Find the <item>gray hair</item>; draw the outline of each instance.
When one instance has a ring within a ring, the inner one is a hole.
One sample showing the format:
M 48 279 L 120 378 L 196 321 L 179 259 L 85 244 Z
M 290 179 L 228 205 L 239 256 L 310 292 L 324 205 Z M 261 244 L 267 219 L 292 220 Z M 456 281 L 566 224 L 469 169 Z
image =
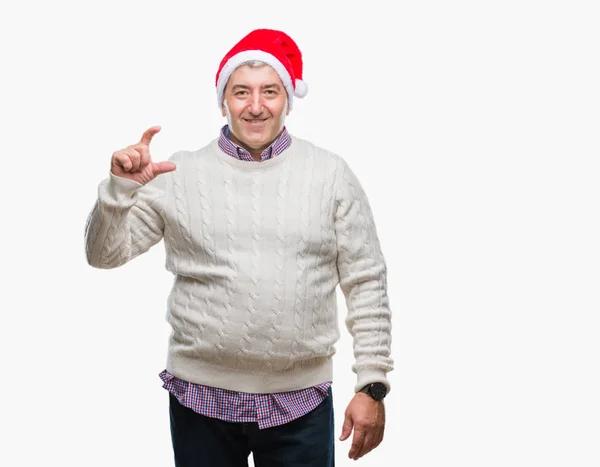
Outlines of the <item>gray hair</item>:
M 251 67 L 259 67 L 269 65 L 265 62 L 260 60 L 247 60 L 249 61 L 242 62 L 239 66 L 247 65 Z

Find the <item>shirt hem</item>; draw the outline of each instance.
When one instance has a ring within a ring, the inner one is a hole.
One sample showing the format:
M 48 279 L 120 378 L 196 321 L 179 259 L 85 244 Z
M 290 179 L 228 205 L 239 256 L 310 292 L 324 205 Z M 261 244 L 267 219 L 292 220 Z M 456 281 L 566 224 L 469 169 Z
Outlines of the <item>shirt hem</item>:
M 239 392 L 265 394 L 302 390 L 316 385 L 331 381 L 333 376 L 333 362 L 332 358 L 327 358 L 321 363 L 309 366 L 296 365 L 292 370 L 273 373 L 259 373 L 216 366 L 194 359 L 169 355 L 166 367 L 167 371 L 179 379 L 192 383 Z

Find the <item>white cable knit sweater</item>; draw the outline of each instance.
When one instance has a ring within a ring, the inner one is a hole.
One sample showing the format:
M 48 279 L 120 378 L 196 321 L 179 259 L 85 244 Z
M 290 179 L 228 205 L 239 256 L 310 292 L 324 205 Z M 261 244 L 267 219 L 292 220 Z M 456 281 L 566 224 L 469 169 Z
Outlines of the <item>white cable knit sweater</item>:
M 145 186 L 113 175 L 100 183 L 97 202 L 86 224 L 86 248 L 88 263 L 97 268 L 115 268 L 140 255 L 164 238 L 167 269 L 176 276 L 168 301 L 167 319 L 172 328 L 168 350 L 167 371 L 189 382 L 243 392 L 268 393 L 302 389 L 332 379 L 332 358 L 339 335 L 335 289 L 339 282 L 347 304 L 346 324 L 354 340 L 356 391 L 376 380 L 390 386 L 385 374 L 394 368 L 390 357 L 391 319 L 386 287 L 386 267 L 368 200 L 357 178 L 342 158 L 294 136 L 290 147 L 275 158 L 261 162 L 240 161 L 222 152 L 215 140 L 201 150 L 176 152 L 170 159 L 177 167 L 176 171 L 161 175 Z

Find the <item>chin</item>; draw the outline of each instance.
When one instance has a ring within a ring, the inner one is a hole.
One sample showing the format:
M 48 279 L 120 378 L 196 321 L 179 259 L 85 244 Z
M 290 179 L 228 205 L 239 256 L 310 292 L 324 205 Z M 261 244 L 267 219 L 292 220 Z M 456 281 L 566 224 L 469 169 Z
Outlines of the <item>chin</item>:
M 244 136 L 244 140 L 250 143 L 259 143 L 267 139 L 267 137 L 264 133 L 248 132 L 242 135 Z
M 277 133 L 273 133 L 271 130 L 265 130 L 258 132 L 247 132 L 245 135 L 245 139 L 250 143 L 262 144 L 268 142 L 276 137 Z

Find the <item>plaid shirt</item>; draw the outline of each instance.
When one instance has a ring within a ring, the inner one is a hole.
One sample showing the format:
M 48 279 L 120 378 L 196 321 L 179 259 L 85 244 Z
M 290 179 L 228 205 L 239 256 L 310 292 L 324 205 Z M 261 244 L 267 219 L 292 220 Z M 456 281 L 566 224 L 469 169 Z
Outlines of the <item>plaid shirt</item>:
M 218 143 L 220 148 L 227 154 L 240 160 L 253 161 L 252 157 L 246 149 L 236 145 L 230 138 L 230 131 L 228 125 L 225 125 L 221 130 Z M 284 127 L 283 131 L 275 141 L 261 153 L 260 161 L 271 159 L 280 154 L 291 145 L 291 138 L 285 127 Z
M 159 375 L 163 383 L 163 387 L 173 394 L 181 404 L 200 414 L 230 422 L 257 422 L 260 429 L 284 424 L 300 417 L 314 409 L 328 396 L 328 392 L 331 382 L 327 382 L 308 388 L 296 391 L 266 394 L 243 393 L 191 383 L 177 378 L 164 369 Z M 228 124 L 221 129 L 218 145 L 227 154 L 240 160 L 253 161 L 252 157 L 247 150 L 234 144 L 231 140 Z M 267 148 L 261 154 L 261 161 L 273 158 L 280 154 L 291 145 L 291 138 L 285 127 L 280 136 Z

